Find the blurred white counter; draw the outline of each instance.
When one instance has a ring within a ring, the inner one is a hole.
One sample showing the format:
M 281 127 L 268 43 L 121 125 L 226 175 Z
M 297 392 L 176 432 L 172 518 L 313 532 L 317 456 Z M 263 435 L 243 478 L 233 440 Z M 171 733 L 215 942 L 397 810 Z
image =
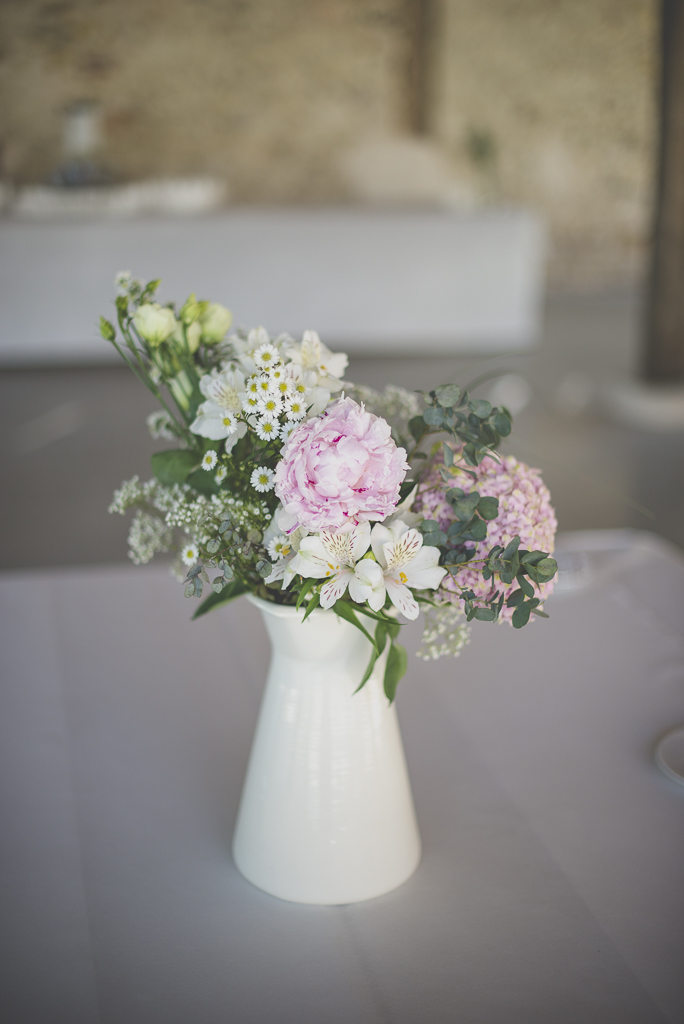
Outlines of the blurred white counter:
M 537 216 L 523 209 L 495 210 L 467 214 L 446 212 L 375 212 L 356 209 L 233 209 L 200 217 L 40 222 L 6 218 L 0 221 L 0 364 L 73 361 L 102 362 L 117 359 L 111 347 L 99 340 L 95 325 L 100 314 L 113 316 L 114 275 L 128 268 L 138 277 L 162 277 L 161 300 L 184 300 L 190 292 L 227 304 L 234 312 L 236 325 L 263 325 L 273 333 L 286 330 L 295 335 L 308 328 L 317 329 L 328 345 L 354 353 L 409 353 L 494 352 L 530 348 L 538 339 L 544 280 L 545 229 Z

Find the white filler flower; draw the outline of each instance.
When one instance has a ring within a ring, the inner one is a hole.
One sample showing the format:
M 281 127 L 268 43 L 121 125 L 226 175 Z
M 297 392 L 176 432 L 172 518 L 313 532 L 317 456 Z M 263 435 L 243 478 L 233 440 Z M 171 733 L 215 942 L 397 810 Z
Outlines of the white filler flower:
M 250 482 L 255 489 L 260 492 L 266 492 L 271 490 L 274 485 L 274 471 L 265 467 L 258 467 L 251 474 Z

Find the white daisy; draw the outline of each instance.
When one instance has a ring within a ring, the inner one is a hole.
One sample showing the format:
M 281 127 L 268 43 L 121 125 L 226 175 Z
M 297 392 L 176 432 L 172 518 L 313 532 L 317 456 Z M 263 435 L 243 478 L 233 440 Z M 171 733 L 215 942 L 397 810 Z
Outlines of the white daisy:
M 218 459 L 217 452 L 214 450 L 209 450 L 203 456 L 201 464 L 203 469 L 210 471 L 216 466 Z
M 224 465 L 219 467 L 214 477 L 214 479 L 217 484 L 221 484 L 227 475 L 227 467 Z
M 258 408 L 260 398 L 258 394 L 248 393 L 243 403 L 243 410 L 246 412 L 256 412 Z
M 198 547 L 193 543 L 187 543 L 181 551 L 181 559 L 186 566 L 191 567 L 198 561 L 199 555 Z
M 265 467 L 259 467 L 251 473 L 250 482 L 255 489 L 260 492 L 266 492 L 272 489 L 274 485 L 274 471 Z
M 263 415 L 267 415 L 274 418 L 278 417 L 282 410 L 283 402 L 279 395 L 275 394 L 264 394 L 259 398 L 258 403 L 257 412 Z
M 246 391 L 248 395 L 258 396 L 260 392 L 259 391 L 259 385 L 260 375 L 253 375 L 247 380 L 246 385 Z
M 291 395 L 295 394 L 295 384 L 293 380 L 285 376 L 277 377 L 273 374 L 273 379 L 275 383 L 274 391 L 284 399 Z
M 261 396 L 274 393 L 275 387 L 275 382 L 266 374 L 262 374 L 257 379 L 256 386 L 256 393 Z
M 259 420 L 256 425 L 256 432 L 258 437 L 263 440 L 269 440 L 277 438 L 280 433 L 279 422 L 267 416 Z
M 271 342 L 263 344 L 254 352 L 253 357 L 255 364 L 262 369 L 267 369 L 280 361 L 278 350 Z
M 299 421 L 306 415 L 307 409 L 307 405 L 305 399 L 296 394 L 286 399 L 285 404 L 286 416 L 288 420 Z
M 286 535 L 281 534 L 274 537 L 270 542 L 267 549 L 270 557 L 275 561 L 288 557 L 293 551 L 292 543 Z
M 287 440 L 289 436 L 292 432 L 298 425 L 298 421 L 292 420 L 287 420 L 282 426 L 280 430 L 280 437 L 283 442 Z

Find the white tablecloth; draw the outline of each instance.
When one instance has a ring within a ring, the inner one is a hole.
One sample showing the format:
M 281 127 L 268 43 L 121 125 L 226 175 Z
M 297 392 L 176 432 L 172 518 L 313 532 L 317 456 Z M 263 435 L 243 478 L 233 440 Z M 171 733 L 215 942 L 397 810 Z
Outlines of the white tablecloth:
M 473 641 L 458 661 L 421 662 L 411 654 L 409 675 L 401 682 L 398 705 L 424 846 L 420 869 L 401 890 L 364 904 L 327 908 L 288 904 L 261 893 L 239 876 L 230 859 L 230 837 L 269 654 L 257 610 L 243 601 L 195 623 L 188 622 L 191 605 L 163 568 L 108 567 L 4 574 L 0 579 L 3 911 L 0 1019 L 17 1024 L 265 1024 L 418 1024 L 504 1024 L 680 1022 L 684 1017 L 684 789 L 662 776 L 651 761 L 656 737 L 684 720 L 684 557 L 665 543 L 645 534 L 604 533 L 567 536 L 565 550 L 591 550 L 596 572 L 578 571 L 548 604 L 551 618 L 520 631 L 477 622 Z M 409 651 L 417 647 L 420 629 L 414 624 L 404 634 Z

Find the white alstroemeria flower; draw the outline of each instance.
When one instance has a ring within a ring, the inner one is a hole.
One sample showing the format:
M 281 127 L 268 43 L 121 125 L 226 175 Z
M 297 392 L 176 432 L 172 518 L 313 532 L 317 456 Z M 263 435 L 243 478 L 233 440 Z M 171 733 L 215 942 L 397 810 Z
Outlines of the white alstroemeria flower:
M 354 601 L 361 604 L 367 601 L 372 609 L 377 611 L 384 604 L 385 594 L 382 570 L 376 562 L 362 557 L 370 546 L 370 523 L 362 523 L 346 532 L 322 532 L 315 536 L 308 536 L 302 540 L 296 562 L 296 572 L 303 576 L 328 579 L 321 590 L 320 606 L 324 609 L 332 607 L 344 594 L 348 587 L 350 595 Z
M 133 323 L 139 335 L 153 348 L 158 346 L 173 334 L 177 326 L 177 322 L 173 311 L 156 303 L 145 303 L 138 308 L 133 317 Z
M 348 356 L 344 353 L 333 353 L 323 344 L 315 331 L 308 330 L 304 332 L 302 342 L 286 349 L 286 355 L 295 363 L 301 366 L 304 371 L 316 371 L 319 377 L 341 379 L 348 364 Z
M 249 375 L 259 371 L 253 355 L 261 346 L 272 344 L 267 331 L 264 327 L 260 327 L 250 330 L 246 339 L 231 336 L 229 339 L 231 342 L 235 351 L 237 359 L 244 372 Z
M 301 528 L 296 529 L 288 535 L 284 535 L 278 525 L 278 512 L 277 510 L 264 535 L 263 542 L 271 557 L 275 557 L 276 551 L 274 546 L 278 541 L 277 563 L 264 583 L 273 583 L 281 580 L 281 590 L 286 590 L 297 572 L 297 561 L 300 543 L 306 535 L 306 530 Z
M 211 373 L 207 373 L 200 379 L 199 386 L 202 393 L 205 397 L 216 405 L 235 413 L 241 410 L 246 397 L 246 389 L 244 377 L 241 371 L 228 369 L 220 372 L 214 369 Z
M 423 546 L 423 537 L 417 530 L 408 528 L 403 520 L 395 520 L 389 527 L 383 524 L 375 524 L 371 534 L 371 543 L 374 554 L 383 571 L 384 584 L 391 601 L 406 618 L 412 620 L 418 617 L 419 607 L 408 588 L 425 589 L 437 589 L 448 570 L 437 565 L 440 555 L 439 549 L 432 546 Z
M 209 439 L 218 440 L 229 437 L 237 431 L 239 422 L 236 413 L 209 400 L 201 404 L 197 411 L 197 416 L 189 428 L 191 432 Z

